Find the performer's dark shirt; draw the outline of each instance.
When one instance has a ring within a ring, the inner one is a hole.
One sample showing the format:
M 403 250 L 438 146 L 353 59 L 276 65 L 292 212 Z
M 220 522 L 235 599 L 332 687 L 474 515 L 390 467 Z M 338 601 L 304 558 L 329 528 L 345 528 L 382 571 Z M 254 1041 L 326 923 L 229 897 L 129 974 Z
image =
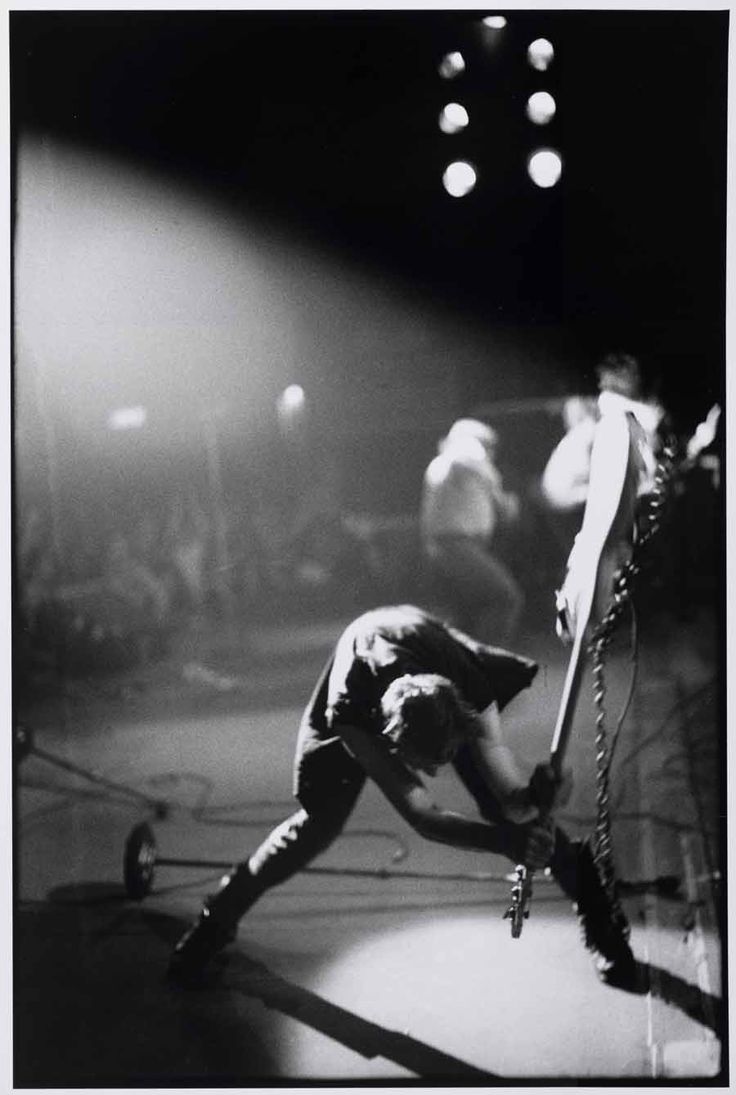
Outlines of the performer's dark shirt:
M 390 682 L 406 674 L 434 673 L 446 677 L 455 685 L 461 698 L 474 710 L 481 712 L 495 701 L 501 711 L 519 691 L 529 686 L 538 669 L 536 662 L 505 650 L 484 645 L 413 605 L 381 607 L 363 614 L 345 629 L 305 711 L 299 738 L 297 769 L 303 768 L 305 761 L 329 764 L 335 774 L 348 774 L 355 764 L 340 740 L 340 726 L 352 725 L 376 734 L 381 733 L 380 700 Z

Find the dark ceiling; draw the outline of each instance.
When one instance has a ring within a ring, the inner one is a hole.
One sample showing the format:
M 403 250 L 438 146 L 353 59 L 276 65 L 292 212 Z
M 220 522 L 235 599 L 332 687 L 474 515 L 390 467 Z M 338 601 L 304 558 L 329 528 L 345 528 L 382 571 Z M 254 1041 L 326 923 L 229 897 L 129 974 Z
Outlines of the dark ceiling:
M 651 328 L 718 369 L 722 359 L 725 276 L 727 13 L 689 11 L 507 11 L 508 26 L 494 37 L 481 26 L 482 11 L 399 11 L 11 12 L 11 112 L 15 132 L 26 126 L 131 154 L 223 192 L 224 197 L 297 222 L 306 230 L 375 264 L 407 275 L 470 310 L 526 321 L 599 324 L 630 338 Z M 526 156 L 544 143 L 560 149 L 566 166 L 559 186 L 541 191 L 526 176 Z M 448 198 L 440 182 L 445 163 L 457 156 L 469 157 L 478 167 L 479 185 L 466 199 Z M 534 127 L 524 115 L 528 93 L 541 87 L 555 95 L 558 111 L 550 127 Z M 465 134 L 449 137 L 436 126 L 439 109 L 451 97 L 467 105 L 472 122 Z M 547 73 L 534 72 L 526 61 L 527 43 L 542 35 L 555 43 L 555 61 Z M 449 49 L 463 50 L 466 73 L 452 84 L 438 77 L 438 60 Z

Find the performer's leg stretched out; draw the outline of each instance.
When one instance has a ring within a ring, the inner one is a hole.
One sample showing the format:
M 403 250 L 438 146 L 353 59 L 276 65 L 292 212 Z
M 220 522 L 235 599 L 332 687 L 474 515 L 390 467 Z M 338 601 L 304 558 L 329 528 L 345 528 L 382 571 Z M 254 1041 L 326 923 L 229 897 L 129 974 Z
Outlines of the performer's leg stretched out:
M 277 826 L 248 859 L 237 865 L 223 881 L 218 891 L 207 899 L 197 920 L 178 942 L 170 962 L 169 973 L 172 978 L 180 980 L 195 979 L 209 959 L 235 938 L 239 920 L 267 889 L 279 885 L 308 865 L 315 857 L 328 848 L 341 833 L 360 792 L 358 786 L 346 790 L 342 797 L 331 798 L 319 809 L 311 813 L 302 807 Z

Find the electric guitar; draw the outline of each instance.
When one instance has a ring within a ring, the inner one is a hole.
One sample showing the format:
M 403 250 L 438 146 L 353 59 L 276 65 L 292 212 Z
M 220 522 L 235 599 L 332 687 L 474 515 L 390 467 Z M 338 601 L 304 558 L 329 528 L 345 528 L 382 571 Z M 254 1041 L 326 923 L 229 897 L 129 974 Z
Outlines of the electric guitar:
M 557 594 L 557 633 L 564 641 L 573 642 L 550 750 L 550 762 L 557 775 L 561 773 L 577 703 L 591 628 L 601 619 L 612 597 L 615 577 L 620 569 L 631 557 L 633 549 L 637 496 L 641 463 L 636 444 L 637 424 L 631 413 L 605 415 L 597 426 L 591 459 L 590 483 L 582 524 L 569 557 L 567 574 L 561 590 Z M 512 938 L 520 937 L 524 919 L 528 918 L 532 891 L 533 872 L 520 863 L 516 868 L 509 907 L 503 916 L 511 920 Z

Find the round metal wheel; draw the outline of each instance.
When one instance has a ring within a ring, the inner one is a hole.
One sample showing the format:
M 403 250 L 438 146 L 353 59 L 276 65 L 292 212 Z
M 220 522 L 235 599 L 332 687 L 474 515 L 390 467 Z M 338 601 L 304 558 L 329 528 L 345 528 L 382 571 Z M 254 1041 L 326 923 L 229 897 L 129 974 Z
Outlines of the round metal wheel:
M 123 865 L 123 873 L 125 888 L 129 897 L 135 900 L 142 900 L 151 890 L 153 883 L 156 858 L 156 844 L 154 835 L 148 823 L 140 823 L 133 828 L 126 841 Z

